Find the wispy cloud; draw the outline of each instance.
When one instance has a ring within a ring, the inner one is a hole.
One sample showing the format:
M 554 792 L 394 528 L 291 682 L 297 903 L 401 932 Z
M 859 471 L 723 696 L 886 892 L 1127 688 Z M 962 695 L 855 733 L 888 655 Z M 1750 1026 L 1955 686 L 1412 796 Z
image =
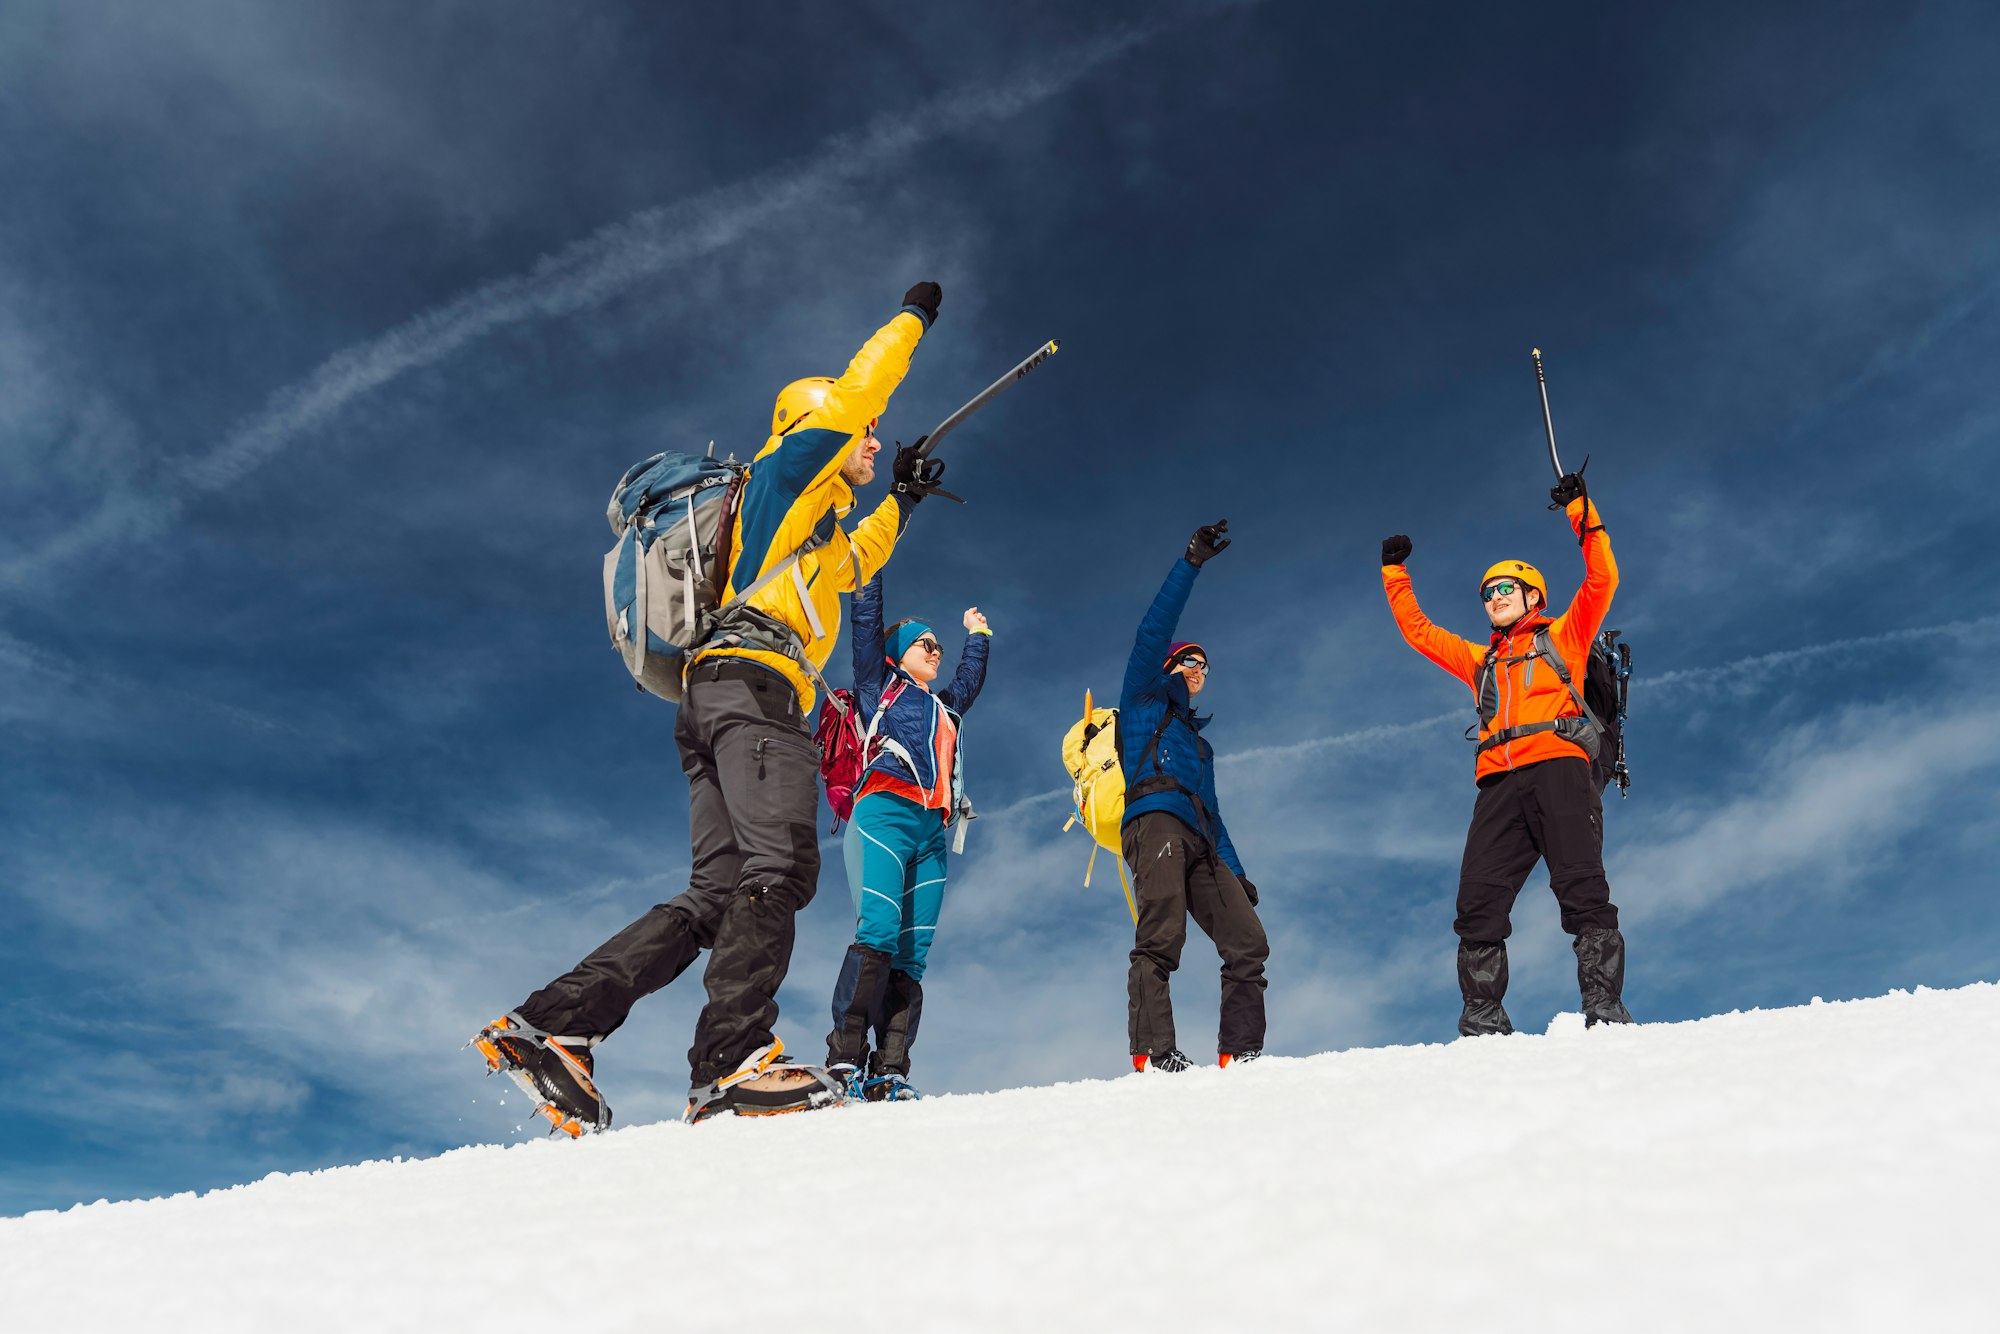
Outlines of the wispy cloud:
M 1149 21 L 1124 24 L 1065 50 L 1038 56 L 1032 68 L 1007 79 L 938 97 L 913 108 L 877 117 L 859 130 L 833 135 L 799 157 L 689 200 L 638 213 L 546 257 L 528 271 L 482 285 L 375 338 L 334 354 L 303 380 L 279 390 L 210 452 L 183 465 L 157 496 L 108 498 L 93 514 L 0 570 L 0 578 L 21 582 L 114 536 L 158 530 L 178 520 L 189 500 L 230 486 L 361 398 L 414 370 L 434 364 L 498 329 L 521 322 L 569 316 L 737 242 L 760 224 L 827 195 L 843 183 L 866 177 L 928 143 L 1015 116 L 1062 93 L 1097 69 L 1192 17 L 1223 7 L 1212 4 L 1182 8 Z

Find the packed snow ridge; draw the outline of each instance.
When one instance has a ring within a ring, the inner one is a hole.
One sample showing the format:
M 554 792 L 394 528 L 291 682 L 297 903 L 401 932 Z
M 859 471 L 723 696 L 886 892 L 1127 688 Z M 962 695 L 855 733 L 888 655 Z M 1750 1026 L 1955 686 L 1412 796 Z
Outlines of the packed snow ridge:
M 438 1157 L 280 1176 L 203 1196 L 88 1206 L 0 1221 L 0 1327 L 16 1333 L 150 1329 L 291 1331 L 478 1330 L 700 1331 L 783 1327 L 996 1330 L 1857 1330 L 1991 1327 L 1992 1200 L 2000 1183 L 2000 985 L 1982 985 L 1675 1023 L 1585 1031 L 1578 1016 L 1558 1016 L 1548 1033 L 1380 1049 L 751 1120 L 635 1126 L 590 1139 L 465 1148 Z

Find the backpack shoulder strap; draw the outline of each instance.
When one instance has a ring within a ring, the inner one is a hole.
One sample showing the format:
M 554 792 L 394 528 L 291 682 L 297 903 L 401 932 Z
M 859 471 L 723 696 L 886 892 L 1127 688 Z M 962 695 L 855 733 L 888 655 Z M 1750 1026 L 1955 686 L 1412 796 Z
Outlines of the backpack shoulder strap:
M 1545 626 L 1537 629 L 1535 639 L 1537 653 L 1548 661 L 1562 683 L 1568 690 L 1583 716 L 1601 731 L 1605 729 L 1603 723 L 1588 706 L 1573 680 L 1568 665 L 1554 644 L 1549 629 Z

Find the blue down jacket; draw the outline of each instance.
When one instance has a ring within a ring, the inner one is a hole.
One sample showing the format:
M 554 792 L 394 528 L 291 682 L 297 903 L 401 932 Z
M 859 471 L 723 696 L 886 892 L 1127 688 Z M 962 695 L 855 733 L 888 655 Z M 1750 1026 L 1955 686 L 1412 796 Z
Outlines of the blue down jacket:
M 1126 823 L 1147 812 L 1162 811 L 1173 815 L 1208 842 L 1235 875 L 1245 874 L 1219 813 L 1214 781 L 1213 749 L 1200 734 L 1211 719 L 1195 715 L 1184 679 L 1167 671 L 1166 658 L 1199 569 L 1184 559 L 1177 560 L 1141 623 L 1121 690 L 1118 726 L 1121 763 L 1127 783 Z M 1162 790 L 1145 791 L 1140 785 Z
M 883 773 L 923 791 L 922 804 L 952 816 L 962 792 L 954 791 L 954 774 L 940 769 L 959 753 L 958 721 L 977 699 L 984 682 L 991 638 L 988 633 L 968 633 L 955 676 L 948 685 L 928 691 L 916 686 L 911 677 L 886 661 L 882 579 L 878 573 L 852 599 L 852 632 L 855 692 L 860 719 L 873 721 L 873 735 L 879 743 L 864 773 Z M 886 711 L 881 709 L 881 698 L 900 682 Z

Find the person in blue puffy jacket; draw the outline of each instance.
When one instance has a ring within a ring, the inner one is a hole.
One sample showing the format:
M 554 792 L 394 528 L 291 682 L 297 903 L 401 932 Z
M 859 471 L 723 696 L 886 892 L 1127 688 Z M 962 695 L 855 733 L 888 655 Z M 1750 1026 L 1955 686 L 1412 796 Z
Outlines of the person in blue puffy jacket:
M 942 660 L 941 639 L 928 623 L 911 618 L 884 629 L 881 578 L 877 574 L 853 598 L 852 634 L 857 719 L 867 721 L 866 762 L 845 836 L 844 854 L 857 921 L 856 938 L 843 960 L 832 1003 L 833 1030 L 828 1037 L 828 1072 L 847 1081 L 851 1093 L 872 1100 L 905 1100 L 919 1096 L 908 1080 L 910 1053 L 920 1022 L 927 955 L 940 913 L 947 875 L 948 830 L 959 851 L 971 807 L 964 794 L 960 723 L 982 689 L 992 636 L 985 617 L 974 607 L 962 617 L 967 635 L 956 674 L 946 686 L 936 687 Z
M 1193 1062 L 1177 1047 L 1169 985 L 1184 946 L 1189 915 L 1211 939 L 1222 961 L 1218 1063 L 1224 1065 L 1261 1056 L 1265 1035 L 1265 966 L 1270 946 L 1256 911 L 1258 892 L 1246 875 L 1217 808 L 1212 749 L 1201 733 L 1211 719 L 1195 714 L 1193 702 L 1208 682 L 1209 656 L 1201 644 L 1173 639 L 1202 564 L 1229 545 L 1226 520 L 1199 528 L 1170 572 L 1140 626 L 1121 690 L 1118 726 L 1126 805 L 1121 827 L 1121 852 L 1131 871 L 1138 916 L 1128 978 L 1128 1018 L 1131 1056 L 1135 1070 L 1183 1071 Z

